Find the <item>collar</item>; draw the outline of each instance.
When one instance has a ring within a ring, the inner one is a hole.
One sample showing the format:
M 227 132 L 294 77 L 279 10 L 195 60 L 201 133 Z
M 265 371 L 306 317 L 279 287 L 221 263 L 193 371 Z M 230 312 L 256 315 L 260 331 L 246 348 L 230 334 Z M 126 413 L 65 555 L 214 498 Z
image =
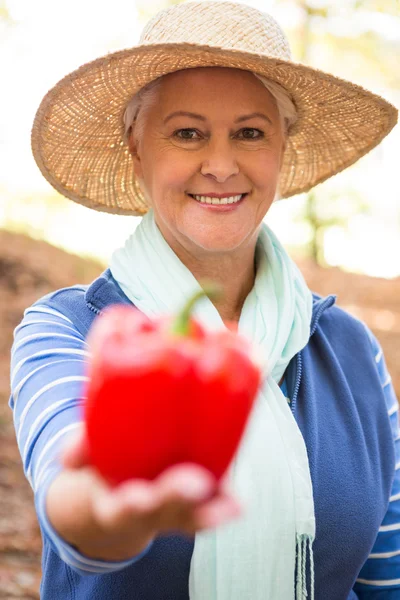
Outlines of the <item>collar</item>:
M 107 305 L 119 303 L 132 305 L 132 303 L 122 290 L 114 278 L 108 267 L 93 283 L 88 286 L 85 295 L 85 300 L 90 309 L 100 313 Z M 313 335 L 318 325 L 319 320 L 324 312 L 336 303 L 336 295 L 330 295 L 323 297 L 313 292 L 313 311 L 310 332 L 310 336 Z

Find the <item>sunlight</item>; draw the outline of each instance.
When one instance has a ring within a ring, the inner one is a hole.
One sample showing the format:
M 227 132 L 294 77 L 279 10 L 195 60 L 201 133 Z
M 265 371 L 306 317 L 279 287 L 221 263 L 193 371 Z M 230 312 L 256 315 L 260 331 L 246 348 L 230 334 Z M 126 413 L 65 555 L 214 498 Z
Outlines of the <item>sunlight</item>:
M 167 4 L 162 0 L 115 0 L 111 5 L 93 0 L 70 0 L 66 2 L 50 0 L 8 0 L 6 4 L 13 22 L 4 28 L 0 44 L 0 65 L 3 87 L 10 92 L 2 95 L 0 117 L 0 158 L 2 166 L 0 173 L 1 204 L 0 211 L 0 225 L 19 229 L 35 235 L 42 235 L 47 240 L 70 251 L 98 257 L 106 263 L 113 251 L 138 224 L 139 219 L 113 216 L 92 211 L 68 201 L 58 201 L 57 195 L 41 174 L 32 157 L 30 145 L 30 130 L 36 110 L 45 93 L 61 78 L 82 64 L 110 52 L 135 45 L 138 41 L 142 27 L 150 16 Z M 325 232 L 325 253 L 327 263 L 374 276 L 391 277 L 400 276 L 399 208 L 400 198 L 397 178 L 400 134 L 398 126 L 379 147 L 352 167 L 316 188 L 328 207 L 332 197 L 345 196 L 350 189 L 370 205 L 370 216 L 352 215 L 346 227 L 332 226 Z M 266 219 L 285 245 L 295 249 L 309 243 L 310 229 L 306 222 L 300 220 L 304 196 L 277 203 Z M 392 88 L 372 70 L 367 72 L 363 63 L 337 60 L 329 45 L 324 44 L 319 57 L 325 69 L 341 76 L 351 78 L 351 67 L 357 73 L 353 75 L 395 104 L 400 105 L 399 89 Z M 263 0 L 243 0 L 247 4 L 272 13 L 286 30 L 290 39 L 304 16 L 296 1 Z M 359 18 L 357 27 L 367 29 L 373 27 L 393 43 L 399 43 L 400 34 L 399 20 L 389 15 L 364 12 Z M 339 11 L 326 25 L 337 35 L 349 35 L 349 22 Z M 49 210 L 48 205 L 57 201 L 57 210 Z M 342 13 L 347 14 L 346 2 L 342 2 Z M 326 6 L 326 2 L 319 0 L 315 6 Z M 334 209 L 341 210 L 339 201 Z

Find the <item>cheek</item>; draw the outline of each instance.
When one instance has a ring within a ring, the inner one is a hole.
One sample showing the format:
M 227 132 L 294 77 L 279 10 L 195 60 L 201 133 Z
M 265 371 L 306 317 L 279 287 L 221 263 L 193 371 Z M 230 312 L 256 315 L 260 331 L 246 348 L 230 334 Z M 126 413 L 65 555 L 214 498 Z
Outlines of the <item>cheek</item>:
M 175 153 L 166 154 L 159 156 L 154 160 L 149 161 L 148 172 L 151 172 L 151 184 L 154 194 L 163 190 L 164 194 L 169 189 L 171 193 L 178 192 L 185 192 L 188 188 L 188 183 L 196 171 L 196 166 L 192 160 L 185 156 L 181 156 L 177 157 Z
M 260 160 L 252 160 L 249 164 L 247 173 L 252 180 L 256 187 L 265 190 L 269 190 L 277 184 L 279 178 L 280 168 L 280 159 L 277 154 L 263 153 L 263 156 L 258 157 Z

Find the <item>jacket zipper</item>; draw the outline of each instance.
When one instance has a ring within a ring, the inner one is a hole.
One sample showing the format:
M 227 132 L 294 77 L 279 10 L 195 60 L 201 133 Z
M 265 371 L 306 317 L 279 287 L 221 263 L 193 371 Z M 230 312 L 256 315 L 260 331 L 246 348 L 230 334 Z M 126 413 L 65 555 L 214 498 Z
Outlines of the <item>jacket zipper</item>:
M 315 314 L 312 325 L 312 328 L 310 332 L 310 337 L 314 334 L 318 324 L 321 315 L 326 309 L 331 307 L 335 302 L 337 297 L 336 295 L 329 295 L 324 301 L 319 308 L 317 313 Z
M 300 386 L 302 374 L 302 350 L 296 356 L 296 379 L 295 386 L 292 399 L 290 405 L 293 416 L 295 416 L 295 411 L 297 398 Z M 310 332 L 310 338 L 314 334 L 318 324 L 321 314 L 328 308 L 333 305 L 336 299 L 336 295 L 329 295 L 321 305 L 318 310 L 313 319 L 312 328 Z
M 290 405 L 293 416 L 295 416 L 295 409 L 298 392 L 300 387 L 302 372 L 302 355 L 301 350 L 296 356 L 296 380 L 292 400 L 290 403 Z
M 86 302 L 87 307 L 92 311 L 98 315 L 102 314 L 101 313 L 101 311 L 93 306 L 93 305 L 88 302 Z

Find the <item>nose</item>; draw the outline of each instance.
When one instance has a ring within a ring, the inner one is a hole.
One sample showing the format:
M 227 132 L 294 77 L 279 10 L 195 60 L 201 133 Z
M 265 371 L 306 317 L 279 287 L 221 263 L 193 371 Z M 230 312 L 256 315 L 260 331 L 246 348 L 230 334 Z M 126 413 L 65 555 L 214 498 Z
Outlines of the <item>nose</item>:
M 208 144 L 205 150 L 205 155 L 202 163 L 201 170 L 202 175 L 209 177 L 213 177 L 216 181 L 222 183 L 230 177 L 239 173 L 239 169 L 234 150 L 229 140 L 219 139 L 215 139 Z

